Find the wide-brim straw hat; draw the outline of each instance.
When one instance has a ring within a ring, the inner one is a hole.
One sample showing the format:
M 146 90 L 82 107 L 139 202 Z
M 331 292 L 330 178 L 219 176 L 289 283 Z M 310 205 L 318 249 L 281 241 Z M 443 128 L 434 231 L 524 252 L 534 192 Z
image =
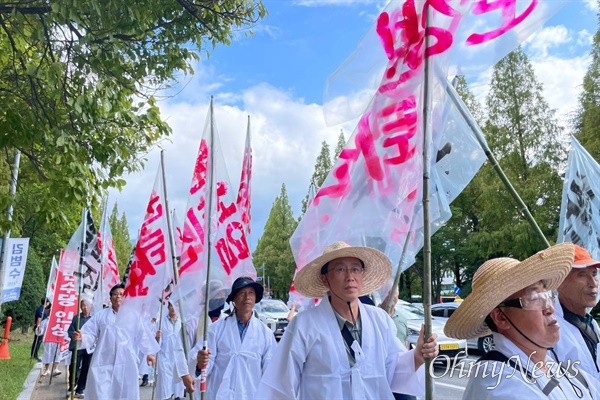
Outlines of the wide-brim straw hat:
M 472 292 L 454 312 L 445 325 L 444 332 L 446 336 L 459 339 L 469 339 L 492 334 L 484 320 L 497 306 L 510 296 L 539 281 L 543 281 L 547 290 L 556 290 L 570 271 L 575 251 L 572 243 L 562 243 L 539 252 L 521 262 L 511 258 L 498 258 L 489 260 L 480 266 L 474 275 L 472 283 Z
M 338 241 L 328 246 L 323 250 L 323 254 L 309 263 L 299 270 L 294 280 L 295 287 L 297 291 L 306 297 L 321 298 L 328 292 L 328 288 L 323 284 L 321 277 L 321 269 L 325 264 L 338 258 L 351 257 L 359 259 L 363 262 L 364 266 L 363 281 L 363 286 L 359 296 L 370 294 L 385 284 L 391 276 L 392 267 L 391 262 L 385 254 L 373 248 L 356 246 L 351 246 L 344 242 Z

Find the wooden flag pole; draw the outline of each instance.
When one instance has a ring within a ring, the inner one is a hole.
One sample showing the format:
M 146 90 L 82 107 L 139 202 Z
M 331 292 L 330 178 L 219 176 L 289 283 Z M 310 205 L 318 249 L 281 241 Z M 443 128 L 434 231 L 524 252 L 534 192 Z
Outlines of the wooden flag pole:
M 431 239 L 430 218 L 429 201 L 430 161 L 430 151 L 429 147 L 432 142 L 431 121 L 431 108 L 432 104 L 431 93 L 431 56 L 427 53 L 430 46 L 430 35 L 425 34 L 425 38 L 423 96 L 423 191 L 422 195 L 423 209 L 424 240 L 423 251 L 423 265 L 424 269 L 423 282 L 423 301 L 425 320 L 424 338 L 426 343 L 431 334 L 431 250 Z M 431 375 L 427 373 L 425 375 L 425 399 L 429 400 L 433 399 L 433 381 Z M 425 31 L 426 33 L 432 17 L 431 8 L 425 3 L 424 10 L 425 14 Z M 432 360 L 426 357 L 425 362 L 426 371 L 429 371 Z
M 450 83 L 446 83 L 446 91 L 452 101 L 453 101 L 461 115 L 468 125 L 484 152 L 490 163 L 515 202 L 520 213 L 528 222 L 540 240 L 546 247 L 550 247 L 550 244 L 546 238 L 526 205 L 520 197 L 515 188 L 514 188 L 495 158 L 489 147 L 482 131 L 462 100 L 454 87 Z
M 210 110 L 210 141 L 208 165 L 207 166 L 209 174 L 209 181 L 207 182 L 210 186 L 208 192 L 209 195 L 207 200 L 208 204 L 207 210 L 208 212 L 208 228 L 205 232 L 205 241 L 208 253 L 207 257 L 206 276 L 203 321 L 202 327 L 203 335 L 203 351 L 208 348 L 207 334 L 209 314 L 208 308 L 210 291 L 210 283 L 211 260 L 212 247 L 211 236 L 213 204 L 212 203 L 213 198 L 214 164 L 214 97 L 211 95 Z M 206 368 L 201 370 L 200 390 L 201 394 L 201 400 L 206 400 L 206 383 L 207 373 Z M 198 329 L 201 328 L 199 323 Z

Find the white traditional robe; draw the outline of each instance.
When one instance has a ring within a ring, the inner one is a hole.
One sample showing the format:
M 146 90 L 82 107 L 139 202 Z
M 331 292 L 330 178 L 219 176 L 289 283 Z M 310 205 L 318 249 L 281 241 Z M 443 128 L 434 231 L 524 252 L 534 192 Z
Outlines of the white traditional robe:
M 293 318 L 287 328 L 261 381 L 256 398 L 261 399 L 394 399 L 392 392 L 423 396 L 425 387 L 424 380 L 425 369 L 423 365 L 415 373 L 414 358 L 414 350 L 408 351 L 396 336 L 396 328 L 390 317 L 381 309 L 359 303 L 360 315 L 362 327 L 362 347 L 354 340 L 352 347 L 356 355 L 356 364 L 350 367 L 346 346 L 329 300 L 326 296 L 318 306 L 300 313 Z
M 96 342 L 94 355 L 91 362 L 86 387 L 86 399 L 110 400 L 139 400 L 138 373 L 138 352 L 145 354 L 154 354 L 161 348 L 149 331 L 147 324 L 142 323 L 141 319 L 136 323 L 132 323 L 133 331 L 129 332 L 116 324 L 116 313 L 110 307 L 95 314 L 81 329 L 82 337 L 81 348 L 92 348 Z
M 61 361 L 63 355 L 58 349 L 58 343 L 52 342 L 44 342 L 44 348 L 42 356 L 42 363 L 45 364 L 57 363 Z M 40 325 L 39 332 L 39 336 L 44 336 L 47 330 L 49 318 L 44 318 Z
M 554 347 L 559 360 L 565 363 L 569 360 L 572 362 L 580 361 L 578 368 L 583 370 L 592 376 L 596 377 L 596 385 L 600 379 L 600 374 L 596 368 L 596 364 L 586 345 L 581 333 L 577 327 L 568 322 L 564 318 L 564 313 L 557 297 L 554 306 L 555 312 L 560 328 L 560 337 L 559 341 Z M 597 335 L 600 334 L 600 330 L 598 325 L 595 320 L 592 320 L 593 327 Z M 600 347 L 597 351 L 597 358 L 596 362 L 600 367 Z
M 157 360 L 158 364 L 157 377 L 157 398 L 162 400 L 170 398 L 174 393 L 175 397 L 183 397 L 184 391 L 184 386 L 181 378 L 189 373 L 182 342 L 181 322 L 178 318 L 173 325 L 173 323 L 168 316 L 164 316 L 162 321 L 161 328 L 160 351 Z
M 207 399 L 230 400 L 254 400 L 260 379 L 269 362 L 276 343 L 273 333 L 259 319 L 252 316 L 249 321 L 243 342 L 241 340 L 236 315 L 221 319 L 208 326 L 208 347 L 211 351 L 207 374 Z M 190 372 L 195 374 L 197 353 L 202 347 L 202 343 L 198 342 L 190 354 Z
M 515 370 L 506 363 L 490 361 L 485 364 L 485 374 L 482 366 L 476 374 L 475 372 L 477 364 L 471 369 L 470 379 L 463 395 L 463 400 L 470 399 L 484 400 L 491 399 L 521 400 L 525 399 L 554 400 L 570 400 L 579 398 L 572 384 L 578 387 L 583 395 L 582 399 L 600 399 L 596 387 L 590 384 L 592 378 L 583 371 L 578 371 L 586 380 L 592 394 L 575 378 L 558 377 L 556 373 L 559 365 L 555 364 L 551 369 L 560 384 L 556 387 L 546 396 L 542 391 L 549 380 L 539 369 L 535 371 L 534 377 L 536 382 L 528 382 L 519 369 Z M 493 333 L 495 349 L 507 357 L 518 356 L 523 368 L 533 372 L 533 361 L 528 361 L 528 357 L 517 346 L 500 333 Z M 553 361 L 548 351 L 546 361 Z

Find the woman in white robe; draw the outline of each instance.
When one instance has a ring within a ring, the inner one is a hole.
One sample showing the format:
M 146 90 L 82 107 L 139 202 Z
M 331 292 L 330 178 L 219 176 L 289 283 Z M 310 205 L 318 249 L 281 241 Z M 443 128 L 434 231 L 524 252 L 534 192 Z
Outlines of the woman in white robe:
M 42 357 L 43 369 L 42 376 L 47 376 L 51 371 L 54 377 L 63 373 L 58 369 L 58 365 L 61 360 L 62 354 L 59 350 L 58 347 L 59 344 L 54 342 L 44 342 L 44 348 Z M 42 320 L 38 332 L 39 332 L 38 336 L 44 336 L 48 326 L 49 321 L 49 317 L 47 317 Z M 52 368 L 49 364 L 53 364 Z
M 160 351 L 157 360 L 157 393 L 156 398 L 163 400 L 168 399 L 172 396 L 176 398 L 184 396 L 184 385 L 181 377 L 189 374 L 184 352 L 182 338 L 182 324 L 175 314 L 171 304 L 169 302 L 169 315 L 164 315 L 160 329 Z

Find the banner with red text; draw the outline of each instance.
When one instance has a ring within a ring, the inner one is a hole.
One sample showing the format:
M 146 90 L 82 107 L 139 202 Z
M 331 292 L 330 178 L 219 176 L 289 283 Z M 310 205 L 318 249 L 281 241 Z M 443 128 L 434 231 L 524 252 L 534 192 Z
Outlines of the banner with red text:
M 172 291 L 173 272 L 172 257 L 169 243 L 167 215 L 168 210 L 165 205 L 166 196 L 162 179 L 162 170 L 163 166 L 161 161 L 147 207 L 145 217 L 140 230 L 140 234 L 134 250 L 133 257 L 124 293 L 124 297 L 117 317 L 119 322 L 127 331 L 130 325 L 136 324 L 140 316 L 148 321 L 154 317 L 158 317 L 162 301 Z
M 79 301 L 78 297 L 80 281 L 78 272 L 80 261 L 80 248 L 82 244 L 85 227 L 82 222 L 71 238 L 67 246 L 63 251 L 60 259 L 56 277 L 56 283 L 48 325 L 45 335 L 44 342 L 50 342 L 64 344 L 68 335 L 67 331 L 74 317 L 78 312 L 78 305 Z
M 180 299 L 191 306 L 185 309 L 190 312 L 186 318 L 197 318 L 202 310 L 206 301 L 204 297 L 208 256 L 210 250 L 211 269 L 210 282 L 211 293 L 215 298 L 210 302 L 209 309 L 213 310 L 222 306 L 234 280 L 241 276 L 256 277 L 256 271 L 252 263 L 250 251 L 246 236 L 244 224 L 236 202 L 237 194 L 230 183 L 218 138 L 218 134 L 211 105 L 209 110 L 194 169 L 183 229 L 182 248 L 179 272 L 180 276 L 179 285 L 172 298 L 174 302 Z M 209 231 L 211 248 L 208 249 Z
M 47 283 L 46 298 L 50 300 L 53 299 L 55 290 L 58 267 L 55 256 L 53 256 L 51 267 Z M 60 257 L 59 259 L 62 258 L 63 250 L 61 250 Z
M 100 299 L 104 305 L 110 305 L 110 289 L 121 282 L 119 274 L 114 244 L 108 216 L 108 207 L 105 206 L 98 234 L 98 246 L 101 257 L 101 262 L 103 274 L 100 288 L 97 295 L 95 300 L 97 303 Z
M 248 116 L 247 130 L 242 167 L 240 183 L 237 199 L 237 206 L 241 216 L 242 222 L 244 225 L 247 240 L 249 240 L 251 229 L 251 188 L 252 166 L 252 154 L 251 141 L 250 120 L 250 116 Z
M 319 256 L 327 245 L 339 240 L 355 245 L 374 247 L 384 252 L 397 270 L 404 243 L 409 232 L 413 232 L 407 260 L 400 268 L 409 267 L 423 242 L 418 237 L 424 225 L 421 214 L 423 169 L 423 111 L 425 88 L 432 102 L 429 121 L 433 134 L 430 151 L 432 168 L 430 206 L 430 218 L 433 232 L 448 220 L 450 213 L 449 204 L 467 184 L 481 164 L 481 152 L 472 146 L 472 139 L 457 139 L 455 135 L 469 129 L 446 94 L 447 77 L 450 67 L 477 60 L 478 65 L 489 66 L 512 50 L 561 6 L 561 2 L 499 0 L 494 2 L 449 0 L 429 1 L 406 0 L 390 2 L 352 56 L 330 77 L 325 97 L 325 114 L 328 122 L 341 122 L 362 114 L 357 127 L 290 240 L 298 269 Z M 424 63 L 426 53 L 431 59 L 428 86 L 424 88 L 425 76 Z M 435 157 L 448 151 L 447 142 L 456 146 L 445 160 Z M 426 3 L 430 18 L 426 30 L 424 7 Z M 430 47 L 425 49 L 425 36 L 430 38 Z M 469 148 L 478 154 L 464 153 Z M 458 143 L 467 147 L 459 151 Z

